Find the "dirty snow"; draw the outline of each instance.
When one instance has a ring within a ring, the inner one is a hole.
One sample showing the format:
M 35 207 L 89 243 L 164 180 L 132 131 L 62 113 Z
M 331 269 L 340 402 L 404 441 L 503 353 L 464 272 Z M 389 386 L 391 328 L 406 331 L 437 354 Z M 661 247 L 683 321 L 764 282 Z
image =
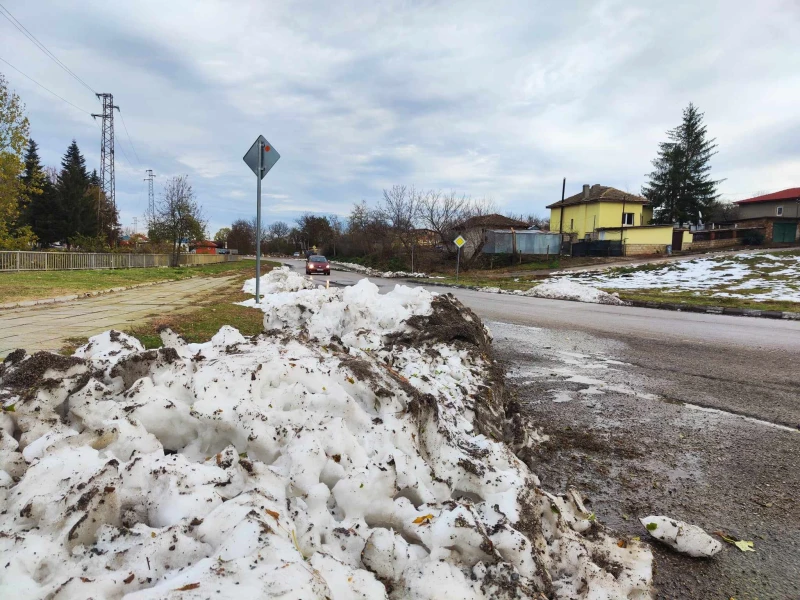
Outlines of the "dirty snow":
M 292 270 L 287 266 L 283 266 L 274 269 L 265 275 L 261 276 L 260 287 L 260 293 L 264 295 L 282 292 L 294 292 L 305 289 L 312 289 L 317 286 L 310 279 Z M 255 295 L 255 278 L 245 280 L 242 290 L 245 293 Z
M 686 260 L 660 265 L 645 265 L 630 271 L 624 268 L 595 272 L 557 274 L 551 281 L 573 281 L 607 289 L 631 290 L 646 289 L 658 289 L 667 294 L 674 292 L 693 291 L 697 294 L 709 294 L 716 297 L 743 298 L 759 301 L 766 300 L 800 302 L 800 255 L 789 253 L 749 254 L 742 253 L 731 256 Z
M 569 300 L 582 302 L 615 305 L 626 305 L 616 294 L 611 294 L 590 286 L 582 284 L 566 279 L 550 280 L 525 290 L 504 290 L 498 287 L 484 287 L 479 289 L 484 292 L 554 299 Z
M 708 558 L 718 553 L 722 548 L 722 544 L 710 536 L 700 527 L 664 516 L 649 516 L 640 519 L 650 536 L 668 545 L 677 551 L 693 557 L 698 557 Z
M 371 277 L 394 278 L 427 278 L 428 276 L 425 272 L 386 271 L 382 271 L 363 266 L 358 264 L 334 261 L 330 261 L 330 265 L 346 270 L 364 274 Z
M 634 542 L 621 549 L 588 514 L 578 493 L 556 496 L 538 488 L 538 480 L 505 444 L 481 434 L 476 416 L 482 402 L 492 402 L 490 366 L 481 349 L 464 341 L 464 331 L 488 338 L 476 317 L 452 299 L 401 285 L 382 297 L 368 280 L 342 291 L 302 287 L 280 270 L 262 279 L 265 289 L 277 290 L 264 300 L 266 334 L 250 339 L 226 325 L 206 344 L 187 344 L 167 330 L 164 347 L 146 352 L 137 340 L 113 330 L 94 337 L 71 358 L 46 353 L 9 355 L 0 372 L 0 598 L 124 598 L 134 600 L 165 598 L 441 599 L 528 598 L 649 598 L 652 557 L 645 544 Z M 452 343 L 428 337 L 439 310 L 462 335 Z

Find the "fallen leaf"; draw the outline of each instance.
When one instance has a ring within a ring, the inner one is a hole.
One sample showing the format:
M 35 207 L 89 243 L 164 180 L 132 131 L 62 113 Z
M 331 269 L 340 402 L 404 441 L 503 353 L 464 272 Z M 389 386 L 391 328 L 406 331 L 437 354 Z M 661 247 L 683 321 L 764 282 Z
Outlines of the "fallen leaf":
M 726 542 L 731 544 L 735 546 L 743 552 L 755 552 L 754 546 L 754 542 L 751 541 L 739 540 L 729 537 L 721 531 L 715 531 L 714 533 L 720 537 Z
M 617 546 L 621 548 L 626 548 L 627 546 L 627 541 L 623 539 L 619 539 L 617 542 Z
M 155 532 L 151 532 L 151 538 L 155 538 L 156 537 L 156 533 Z
M 91 582 L 95 581 L 85 577 L 80 577 L 80 580 L 85 583 Z
M 268 514 L 277 520 L 279 519 L 279 513 L 275 511 L 269 509 L 265 509 L 266 513 Z
M 2 407 L 4 408 L 2 409 L 7 412 L 15 412 L 15 403 L 7 406 Z
M 648 523 L 646 526 L 646 528 L 648 531 L 652 531 L 656 530 L 658 526 L 657 523 L 653 522 L 652 523 Z
M 134 579 L 135 575 L 133 573 L 129 573 L 131 574 L 122 581 L 126 584 L 130 584 Z
M 188 591 L 196 589 L 200 587 L 200 583 L 199 582 L 195 583 L 188 584 L 174 590 L 175 591 Z
M 416 518 L 413 522 L 415 524 L 422 524 L 429 523 L 434 517 L 435 516 L 431 514 L 427 514 Z

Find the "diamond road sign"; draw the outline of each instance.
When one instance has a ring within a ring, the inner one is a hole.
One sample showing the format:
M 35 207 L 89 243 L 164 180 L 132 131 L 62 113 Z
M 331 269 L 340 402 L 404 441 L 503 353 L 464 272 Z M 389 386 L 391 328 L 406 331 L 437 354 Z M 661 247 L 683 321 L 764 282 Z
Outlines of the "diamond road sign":
M 269 170 L 273 167 L 280 157 L 279 153 L 275 149 L 263 136 L 259 135 L 254 143 L 243 157 L 244 162 L 249 166 L 254 173 L 258 176 L 258 171 L 259 147 L 263 148 L 262 157 L 262 172 L 260 176 L 262 180 Z
M 454 241 L 455 245 L 459 248 L 461 248 L 466 242 L 466 241 L 463 237 L 459 235 Z

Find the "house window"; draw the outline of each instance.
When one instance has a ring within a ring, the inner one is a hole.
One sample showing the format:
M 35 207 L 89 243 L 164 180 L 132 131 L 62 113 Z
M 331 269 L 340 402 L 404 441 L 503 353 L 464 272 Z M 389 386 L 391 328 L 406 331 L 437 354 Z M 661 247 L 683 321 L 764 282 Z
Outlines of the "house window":
M 570 219 L 570 231 L 574 231 L 574 219 Z
M 779 206 L 777 207 L 776 208 L 776 216 L 783 216 L 783 206 Z
M 623 226 L 633 226 L 634 224 L 634 213 L 623 213 Z

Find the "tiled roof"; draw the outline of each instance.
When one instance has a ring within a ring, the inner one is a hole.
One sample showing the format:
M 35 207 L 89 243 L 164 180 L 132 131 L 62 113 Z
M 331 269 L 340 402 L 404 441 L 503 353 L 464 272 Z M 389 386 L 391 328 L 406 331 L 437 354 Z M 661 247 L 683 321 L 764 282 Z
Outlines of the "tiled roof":
M 634 203 L 649 204 L 648 200 L 643 197 L 625 192 L 612 187 L 595 184 L 588 191 L 588 196 L 582 191 L 561 201 L 551 204 L 546 208 L 558 208 L 562 206 L 566 206 L 594 202 L 627 202 Z

